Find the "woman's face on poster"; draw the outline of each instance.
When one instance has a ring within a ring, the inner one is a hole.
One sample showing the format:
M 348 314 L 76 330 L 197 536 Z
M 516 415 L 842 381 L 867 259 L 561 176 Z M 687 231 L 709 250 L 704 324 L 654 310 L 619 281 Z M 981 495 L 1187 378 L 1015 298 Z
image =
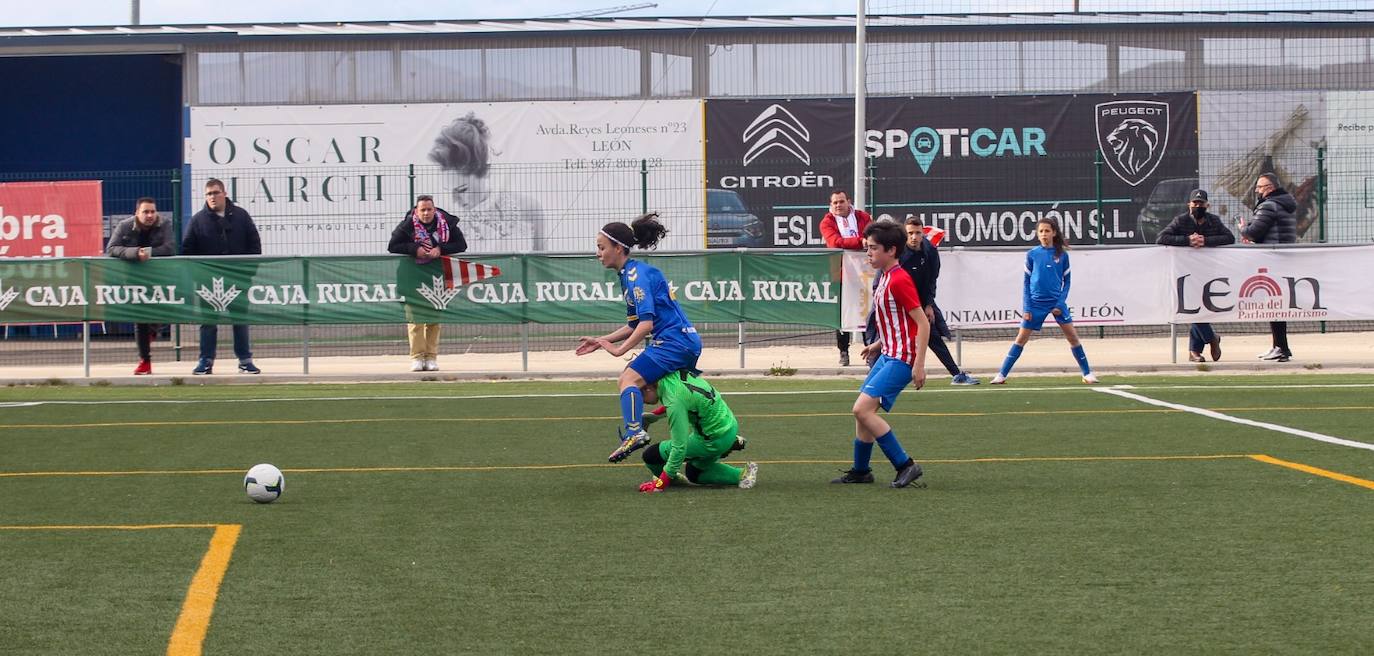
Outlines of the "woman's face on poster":
M 489 192 L 489 182 L 487 177 L 454 170 L 450 170 L 443 173 L 444 184 L 450 195 L 456 207 L 471 208 L 479 204 L 485 200 Z

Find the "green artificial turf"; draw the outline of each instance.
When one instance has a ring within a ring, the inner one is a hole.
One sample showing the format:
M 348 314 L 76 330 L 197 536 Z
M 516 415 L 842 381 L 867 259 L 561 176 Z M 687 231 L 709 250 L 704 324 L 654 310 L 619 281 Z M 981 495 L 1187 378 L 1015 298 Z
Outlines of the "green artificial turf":
M 1021 379 L 1005 387 L 952 388 L 941 382 L 903 394 L 889 420 L 909 452 L 924 464 L 926 489 L 889 490 L 892 469 L 875 450 L 876 486 L 829 485 L 851 456 L 855 380 L 719 380 L 750 444 L 729 460 L 761 462 L 759 485 L 752 490 L 673 487 L 658 496 L 634 491 L 649 475 L 637 459 L 607 465 L 619 417 L 613 382 L 0 389 L 0 526 L 63 527 L 0 531 L 0 654 L 163 653 L 215 525 L 242 525 L 204 642 L 205 653 L 367 654 L 860 653 L 1356 653 L 1374 651 L 1374 571 L 1367 565 L 1374 524 L 1374 452 L 1144 403 L 1063 379 Z M 1374 376 L 1120 378 L 1131 394 L 1344 439 L 1374 443 Z M 283 468 L 287 491 L 274 505 L 255 505 L 242 493 L 242 473 L 260 461 Z M 1352 478 L 1352 482 L 1249 458 L 1259 454 Z M 133 531 L 78 527 L 205 524 Z

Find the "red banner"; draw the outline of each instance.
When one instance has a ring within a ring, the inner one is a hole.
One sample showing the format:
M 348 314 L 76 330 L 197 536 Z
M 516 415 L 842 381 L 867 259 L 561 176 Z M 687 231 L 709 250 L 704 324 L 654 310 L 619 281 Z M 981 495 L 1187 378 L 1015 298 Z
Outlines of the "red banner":
M 0 257 L 68 257 L 97 256 L 102 253 L 102 182 L 96 181 L 28 182 L 0 183 Z

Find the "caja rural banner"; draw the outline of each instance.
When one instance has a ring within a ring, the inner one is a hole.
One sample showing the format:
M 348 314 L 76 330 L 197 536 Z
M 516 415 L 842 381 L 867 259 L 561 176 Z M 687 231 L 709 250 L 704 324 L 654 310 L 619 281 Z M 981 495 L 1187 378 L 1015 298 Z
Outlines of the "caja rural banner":
M 106 321 L 165 323 L 327 324 L 425 322 L 464 323 L 577 323 L 625 321 L 625 307 L 615 274 L 590 257 L 513 255 L 464 258 L 467 262 L 499 268 L 500 275 L 466 285 L 441 259 L 419 266 L 412 259 L 398 256 L 157 258 L 139 264 L 113 258 L 0 261 L 0 323 Z M 679 303 L 695 323 L 726 322 L 794 323 L 838 327 L 840 307 L 839 253 L 729 253 L 662 255 L 642 258 L 663 270 Z
M 1073 243 L 1096 243 L 1121 244 L 1153 243 L 1136 226 L 1157 187 L 1197 178 L 1197 113 L 1194 93 L 914 98 L 870 98 L 867 102 L 866 154 L 873 160 L 872 214 L 897 219 L 920 215 L 929 225 L 945 229 L 950 245 L 1013 245 L 1034 243 L 1034 222 L 1046 216 L 1058 219 Z M 852 101 L 841 100 L 710 100 L 706 105 L 708 204 L 708 243 L 714 246 L 795 247 L 822 245 L 819 229 L 831 188 L 852 189 Z M 1097 186 L 1094 152 L 1104 152 L 1101 180 L 1104 219 L 1096 218 Z M 758 224 L 757 236 L 739 235 L 738 225 Z
M 384 252 L 391 232 L 410 206 L 409 190 L 434 196 L 438 206 L 457 216 L 472 253 L 591 249 L 596 230 L 607 221 L 630 219 L 641 211 L 641 163 L 657 169 L 666 161 L 700 161 L 702 145 L 700 100 L 535 102 L 451 104 L 192 107 L 187 159 L 192 168 L 191 208 L 203 207 L 200 191 L 208 177 L 224 179 L 235 202 L 251 213 L 261 232 L 264 255 L 370 254 Z M 702 204 L 699 170 L 688 185 L 662 184 L 649 199 L 671 225 L 701 226 Z M 700 249 L 700 230 L 671 230 L 663 248 Z M 409 165 L 417 167 L 414 181 L 408 176 Z M 463 167 L 472 160 L 483 165 Z
M 22 182 L 0 183 L 0 257 L 70 257 L 99 255 L 103 249 L 102 230 L 102 185 L 100 181 L 63 181 L 59 182 Z

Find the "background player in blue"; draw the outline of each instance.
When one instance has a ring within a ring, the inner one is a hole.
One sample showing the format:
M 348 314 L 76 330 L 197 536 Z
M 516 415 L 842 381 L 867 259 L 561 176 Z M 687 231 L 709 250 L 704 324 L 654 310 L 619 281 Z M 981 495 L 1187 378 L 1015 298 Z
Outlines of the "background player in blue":
M 605 225 L 596 237 L 597 259 L 605 267 L 617 271 L 626 304 L 627 325 L 601 337 L 581 337 L 575 354 L 585 355 L 601 349 L 614 356 L 621 356 L 647 339 L 646 347 L 619 376 L 620 404 L 624 426 L 620 444 L 608 457 L 609 462 L 620 462 L 632 452 L 647 445 L 650 439 L 643 427 L 643 386 L 655 383 L 669 373 L 681 369 L 694 370 L 702 350 L 702 343 L 696 330 L 672 297 L 667 280 L 657 268 L 629 257 L 631 248 L 652 249 L 668 231 L 658 220 L 657 214 L 650 213 L 637 218 L 630 224 L 615 222 Z
M 1040 245 L 1029 250 L 1026 257 L 1023 290 L 1023 322 L 998 374 L 989 383 L 995 385 L 1004 384 L 1013 366 L 1022 353 L 1032 333 L 1040 330 L 1046 317 L 1053 315 L 1071 347 L 1071 352 L 1079 365 L 1084 383 L 1095 384 L 1098 380 L 1091 370 L 1088 360 L 1072 323 L 1072 317 L 1067 301 L 1071 281 L 1068 248 L 1056 220 L 1043 219 L 1037 223 L 1036 232 Z
M 905 451 L 887 422 L 877 414 L 878 407 L 890 411 L 898 395 L 910 384 L 919 390 L 927 379 L 924 366 L 930 325 L 910 274 L 897 263 L 907 237 L 901 227 L 891 222 L 875 222 L 863 231 L 868 264 L 880 273 L 873 295 L 873 305 L 879 339 L 864 348 L 865 359 L 874 363 L 852 408 L 856 433 L 853 443 L 853 467 L 831 482 L 840 484 L 871 483 L 875 480 L 869 463 L 875 442 L 897 472 L 891 487 L 902 488 L 911 484 L 922 475 L 922 468 Z

